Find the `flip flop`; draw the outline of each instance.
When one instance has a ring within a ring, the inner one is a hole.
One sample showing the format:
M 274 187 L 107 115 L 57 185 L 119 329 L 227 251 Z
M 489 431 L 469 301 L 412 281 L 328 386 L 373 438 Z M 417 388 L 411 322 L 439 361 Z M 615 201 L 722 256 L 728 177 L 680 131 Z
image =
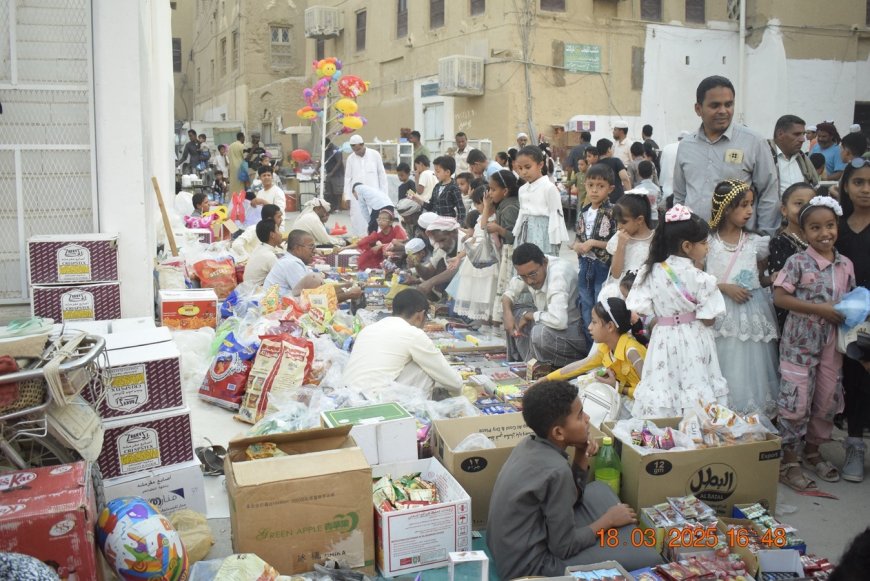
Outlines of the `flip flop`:
M 206 439 L 211 445 L 195 448 L 195 454 L 202 464 L 201 468 L 204 474 L 210 476 L 218 476 L 224 474 L 223 462 L 227 451 L 223 446 L 217 445 L 213 445 L 210 441 Z

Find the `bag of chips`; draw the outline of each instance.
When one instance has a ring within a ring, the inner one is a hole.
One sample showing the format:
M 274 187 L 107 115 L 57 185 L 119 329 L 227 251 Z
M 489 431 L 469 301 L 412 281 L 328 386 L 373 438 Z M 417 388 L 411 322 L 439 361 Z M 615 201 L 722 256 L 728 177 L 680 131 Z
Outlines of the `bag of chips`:
M 194 263 L 193 268 L 202 288 L 213 288 L 217 295 L 218 299 L 223 300 L 227 298 L 237 285 L 234 262 L 231 257 L 217 259 L 207 258 L 198 261 Z
M 236 340 L 234 332 L 230 332 L 221 342 L 216 354 L 199 390 L 199 395 L 204 401 L 233 410 L 238 410 L 242 402 L 254 358 L 257 352 L 256 345 L 244 345 Z

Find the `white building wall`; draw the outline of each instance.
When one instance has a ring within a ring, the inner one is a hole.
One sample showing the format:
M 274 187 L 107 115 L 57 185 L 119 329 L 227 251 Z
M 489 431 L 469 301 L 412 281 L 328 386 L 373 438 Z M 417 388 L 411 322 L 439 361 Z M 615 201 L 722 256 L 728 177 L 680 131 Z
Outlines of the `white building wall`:
M 194 106 L 194 119 L 200 121 L 238 121 L 244 124 L 248 109 L 248 84 L 243 84 L 218 94 Z
M 121 281 L 121 303 L 123 317 L 153 315 L 153 263 L 157 238 L 156 227 L 163 229 L 150 176 L 157 176 L 166 204 L 171 207 L 174 193 L 173 112 L 173 83 L 171 45 L 170 5 L 160 0 L 94 0 L 93 21 L 95 121 L 100 231 L 119 233 L 119 273 Z

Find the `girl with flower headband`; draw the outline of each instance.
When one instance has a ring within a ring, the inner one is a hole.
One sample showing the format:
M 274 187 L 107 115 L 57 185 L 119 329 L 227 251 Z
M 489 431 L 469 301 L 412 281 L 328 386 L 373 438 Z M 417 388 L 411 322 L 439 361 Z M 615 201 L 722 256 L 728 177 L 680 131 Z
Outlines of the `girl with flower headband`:
M 713 329 L 722 373 L 729 385 L 728 408 L 744 414 L 761 413 L 770 416 L 774 415 L 779 387 L 778 367 L 778 329 L 773 305 L 769 293 L 762 288 L 770 283 L 764 275 L 770 238 L 745 230 L 753 212 L 754 193 L 747 182 L 730 179 L 721 182 L 715 187 L 712 199 L 711 233 L 705 271 L 717 278 L 719 288 L 725 298 L 726 312 L 716 319 Z
M 780 481 L 798 491 L 817 488 L 815 482 L 803 475 L 800 462 L 802 456 L 806 467 L 823 480 L 835 483 L 841 477 L 837 468 L 821 456 L 820 445 L 831 439 L 834 415 L 842 411 L 844 400 L 841 380 L 842 356 L 836 349 L 837 326 L 845 319 L 833 306 L 856 285 L 852 261 L 836 252 L 835 245 L 838 235 L 838 219 L 843 213 L 839 203 L 831 197 L 815 196 L 801 209 L 798 218 L 808 249 L 789 258 L 774 281 L 774 301 L 776 305 L 789 311 L 780 343 L 780 364 L 781 380 L 778 401 L 778 423 L 782 440 L 783 458 L 780 470 Z
M 641 418 L 682 416 L 699 402 L 726 404 L 728 387 L 721 373 L 713 334 L 710 328 L 715 318 L 725 313 L 725 304 L 715 278 L 698 268 L 707 254 L 708 224 L 683 205 L 675 205 L 665 215 L 656 228 L 646 263 L 640 270 L 626 301 L 627 307 L 638 314 L 655 316 L 655 320 L 644 365 L 644 374 L 634 393 L 635 400 L 631 415 Z

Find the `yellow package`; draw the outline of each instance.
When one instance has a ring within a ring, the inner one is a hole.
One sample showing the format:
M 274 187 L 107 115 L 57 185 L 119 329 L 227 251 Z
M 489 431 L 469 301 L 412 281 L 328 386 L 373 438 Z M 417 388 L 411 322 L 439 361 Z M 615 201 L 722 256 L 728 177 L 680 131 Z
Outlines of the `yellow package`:
M 337 294 L 334 285 L 330 284 L 325 284 L 313 289 L 304 289 L 302 292 L 302 297 L 311 307 L 315 307 L 321 309 L 330 313 L 335 312 L 338 308 Z

